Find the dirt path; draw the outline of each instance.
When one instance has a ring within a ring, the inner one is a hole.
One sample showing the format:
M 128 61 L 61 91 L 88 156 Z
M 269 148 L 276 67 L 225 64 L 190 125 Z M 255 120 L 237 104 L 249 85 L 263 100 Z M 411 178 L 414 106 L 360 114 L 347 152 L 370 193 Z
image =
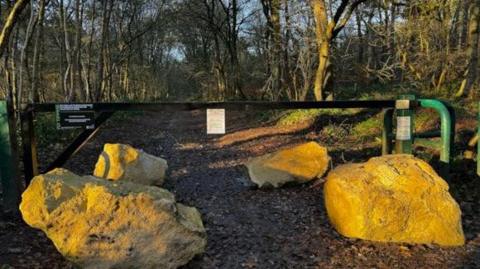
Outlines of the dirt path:
M 465 247 L 445 249 L 434 246 L 419 246 L 375 243 L 346 239 L 338 235 L 329 224 L 323 205 L 322 185 L 299 186 L 273 190 L 259 190 L 252 188 L 243 164 L 249 158 L 273 151 L 282 147 L 305 141 L 306 137 L 310 139 L 321 139 L 315 130 L 270 136 L 220 147 L 213 137 L 206 137 L 203 112 L 150 114 L 126 119 L 116 124 L 111 122 L 76 156 L 68 162 L 67 167 L 78 174 L 90 174 L 103 144 L 109 142 L 126 143 L 168 160 L 169 170 L 165 187 L 174 192 L 178 200 L 188 205 L 197 207 L 201 211 L 208 236 L 207 252 L 195 259 L 184 268 L 342 268 L 346 267 L 403 268 L 427 268 L 480 267 L 480 223 L 478 199 L 469 203 L 470 209 L 466 208 L 469 224 L 466 228 L 468 243 Z M 34 249 L 50 259 L 43 262 L 41 258 L 33 259 L 39 267 L 50 268 L 54 265 L 61 268 L 67 265 L 50 246 L 42 250 Z M 378 149 L 365 149 L 350 153 L 333 152 L 333 157 L 336 162 L 355 159 L 365 159 L 378 153 Z M 241 115 L 227 115 L 227 122 L 236 131 L 246 125 Z M 33 241 L 47 242 L 40 234 L 20 225 L 18 229 L 29 233 Z M 28 261 L 14 264 L 29 267 Z M 460 187 L 458 193 L 463 195 Z

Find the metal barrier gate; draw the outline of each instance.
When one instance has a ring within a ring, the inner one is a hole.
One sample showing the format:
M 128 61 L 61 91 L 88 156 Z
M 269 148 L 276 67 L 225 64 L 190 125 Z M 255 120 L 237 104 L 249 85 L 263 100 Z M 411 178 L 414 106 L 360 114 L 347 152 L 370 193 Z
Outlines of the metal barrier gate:
M 411 95 L 407 95 L 395 100 L 347 101 L 295 102 L 209 102 L 177 103 L 173 102 L 153 103 L 102 103 L 80 104 L 51 103 L 41 104 L 29 104 L 24 106 L 20 114 L 22 149 L 23 147 L 24 182 L 20 181 L 17 165 L 12 157 L 14 147 L 10 138 L 15 136 L 15 130 L 9 129 L 9 119 L 13 118 L 12 109 L 9 110 L 6 101 L 0 101 L 0 174 L 3 190 L 5 208 L 14 211 L 18 209 L 19 196 L 22 190 L 22 185 L 28 185 L 33 177 L 39 174 L 61 166 L 85 144 L 93 137 L 103 123 L 117 111 L 147 111 L 151 112 L 174 111 L 189 111 L 203 109 L 221 108 L 228 110 L 276 110 L 309 109 L 326 109 L 369 108 L 384 109 L 384 122 L 382 140 L 382 154 L 391 154 L 394 150 L 393 144 L 395 143 L 395 153 L 401 153 L 412 154 L 414 138 L 426 138 L 441 137 L 441 174 L 447 177 L 452 153 L 455 131 L 455 112 L 447 103 L 432 99 L 417 99 Z M 56 112 L 59 106 L 76 106 L 88 107 L 92 117 L 92 124 L 76 137 L 72 143 L 49 165 L 45 171 L 39 171 L 37 156 L 37 147 L 34 126 L 35 115 L 39 113 Z M 419 107 L 432 108 L 439 113 L 441 120 L 441 131 L 423 134 L 414 134 L 414 110 Z M 393 120 L 396 111 L 397 126 L 395 137 L 393 130 Z

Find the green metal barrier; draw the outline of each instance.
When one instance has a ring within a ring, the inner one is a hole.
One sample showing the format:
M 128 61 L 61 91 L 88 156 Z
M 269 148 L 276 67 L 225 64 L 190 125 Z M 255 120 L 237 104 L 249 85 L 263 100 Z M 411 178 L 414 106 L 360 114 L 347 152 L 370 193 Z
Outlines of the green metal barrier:
M 414 96 L 408 95 L 402 96 L 397 101 L 396 111 L 397 113 L 397 132 L 395 138 L 395 153 L 412 154 L 412 148 L 416 138 L 428 138 L 441 137 L 440 156 L 441 169 L 440 173 L 447 178 L 452 157 L 452 152 L 454 147 L 455 127 L 455 111 L 449 104 L 439 100 L 431 99 L 423 99 L 415 100 Z M 441 129 L 439 133 L 438 131 L 423 133 L 414 133 L 414 109 L 417 105 L 423 108 L 430 108 L 435 110 L 439 113 L 441 121 Z M 392 121 L 393 115 L 393 110 L 389 109 L 384 111 L 384 128 L 382 136 L 382 155 L 392 154 L 393 125 Z M 480 175 L 480 164 L 478 170 Z M 479 122 L 480 120 L 480 111 L 479 113 Z
M 13 136 L 10 131 L 11 118 L 9 118 L 9 110 L 6 101 L 0 101 L 0 175 L 3 193 L 4 210 L 8 212 L 16 213 L 18 204 L 20 200 L 20 191 L 19 182 L 17 179 L 17 168 L 15 160 L 15 154 L 12 141 L 15 141 Z
M 440 161 L 445 164 L 449 165 L 451 161 L 451 155 L 452 147 L 454 140 L 454 121 L 451 119 L 455 117 L 453 116 L 449 110 L 447 106 L 444 102 L 438 100 L 428 99 L 419 99 L 421 107 L 426 108 L 431 108 L 435 110 L 440 114 L 441 124 L 441 134 L 442 144 L 441 148 Z

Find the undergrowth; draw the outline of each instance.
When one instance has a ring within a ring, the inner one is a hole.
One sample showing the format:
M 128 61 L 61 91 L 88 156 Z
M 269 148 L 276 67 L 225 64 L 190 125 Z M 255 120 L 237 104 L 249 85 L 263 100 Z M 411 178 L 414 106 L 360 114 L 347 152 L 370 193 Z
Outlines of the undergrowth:
M 53 145 L 68 145 L 81 133 L 83 129 L 79 128 L 75 129 L 67 129 L 61 130 L 57 129 L 55 113 L 38 113 L 36 116 L 34 124 L 35 124 L 35 133 L 37 141 L 39 147 L 49 147 Z M 124 121 L 134 116 L 143 115 L 145 112 L 129 111 L 127 112 L 121 111 L 116 113 L 106 122 L 117 122 Z
M 59 130 L 57 129 L 55 113 L 38 113 L 35 119 L 35 131 L 37 142 L 40 147 L 47 147 L 56 144 L 62 144 L 67 143 L 72 140 L 81 132 L 79 129 Z
M 277 126 L 283 126 L 299 124 L 307 122 L 307 123 L 311 124 L 315 122 L 317 118 L 323 115 L 335 116 L 350 115 L 354 115 L 361 111 L 361 109 L 300 109 L 296 110 L 292 110 L 281 115 L 281 116 L 277 121 Z

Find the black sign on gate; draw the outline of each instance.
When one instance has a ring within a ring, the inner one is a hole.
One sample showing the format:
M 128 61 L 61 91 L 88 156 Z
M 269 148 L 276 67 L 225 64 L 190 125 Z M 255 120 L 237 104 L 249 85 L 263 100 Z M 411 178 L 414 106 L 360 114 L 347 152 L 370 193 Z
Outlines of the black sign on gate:
M 61 130 L 78 128 L 93 129 L 95 128 L 95 113 L 94 109 L 93 104 L 58 104 L 55 106 L 56 110 L 56 117 L 57 129 Z

